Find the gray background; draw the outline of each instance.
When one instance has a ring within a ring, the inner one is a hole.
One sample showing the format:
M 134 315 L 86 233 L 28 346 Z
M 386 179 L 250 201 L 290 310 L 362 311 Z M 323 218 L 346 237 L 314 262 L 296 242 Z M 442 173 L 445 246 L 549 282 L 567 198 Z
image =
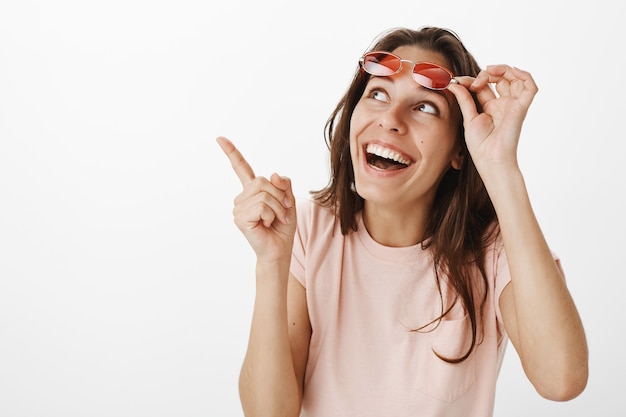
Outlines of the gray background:
M 298 197 L 326 184 L 328 167 L 322 134 L 324 122 L 347 87 L 359 56 L 378 32 L 393 26 L 441 25 L 456 31 L 481 64 L 506 63 L 531 71 L 540 89 L 525 124 L 519 155 L 536 213 L 553 250 L 559 254 L 586 328 L 591 352 L 589 386 L 580 397 L 565 404 L 540 399 L 526 379 L 513 348 L 508 351 L 498 385 L 496 416 L 577 416 L 626 414 L 619 383 L 626 368 L 623 347 L 624 242 L 624 139 L 623 27 L 617 2 L 528 1 L 506 4 L 499 1 L 319 1 L 306 3 L 272 0 L 263 2 L 149 1 L 5 1 L 0 2 L 0 417 L 43 416 L 241 416 L 236 383 L 247 340 L 254 290 L 254 256 L 232 221 L 232 201 L 241 187 L 214 139 L 225 134 L 239 146 L 259 175 L 281 174 L 291 176 Z

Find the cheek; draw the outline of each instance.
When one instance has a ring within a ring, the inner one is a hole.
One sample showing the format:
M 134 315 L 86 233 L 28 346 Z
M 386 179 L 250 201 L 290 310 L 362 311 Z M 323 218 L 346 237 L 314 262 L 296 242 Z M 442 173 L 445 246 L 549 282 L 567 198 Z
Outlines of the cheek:
M 352 140 L 352 138 L 355 132 L 359 132 L 362 128 L 363 122 L 361 113 L 359 110 L 359 104 L 357 104 L 351 116 L 350 123 L 350 136 Z
M 419 147 L 420 151 L 425 158 L 442 165 L 448 166 L 450 163 L 458 153 L 459 147 L 456 142 L 456 136 L 451 130 L 444 130 L 430 136 L 432 140 L 423 139 L 425 140 L 420 141 Z
M 350 148 L 350 153 L 354 161 L 359 153 L 358 138 L 364 129 L 365 125 L 366 125 L 361 114 L 358 110 L 358 104 L 354 111 L 350 120 L 349 140 Z
M 349 139 L 349 148 L 352 161 L 354 161 L 358 159 L 359 149 L 359 147 L 357 143 L 356 136 L 353 132 L 355 131 L 351 129 Z

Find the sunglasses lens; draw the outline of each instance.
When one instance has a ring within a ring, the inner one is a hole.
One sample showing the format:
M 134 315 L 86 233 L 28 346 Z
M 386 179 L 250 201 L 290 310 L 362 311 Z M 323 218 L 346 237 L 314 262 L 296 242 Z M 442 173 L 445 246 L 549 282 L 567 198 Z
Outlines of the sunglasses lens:
M 414 67 L 413 77 L 419 84 L 427 88 L 438 90 L 446 88 L 450 84 L 451 76 L 447 71 L 437 65 L 426 63 L 419 63 Z
M 397 57 L 391 54 L 382 52 L 377 52 L 373 53 L 365 54 L 363 61 L 363 67 L 365 71 L 372 75 L 381 76 L 389 76 L 395 74 L 399 69 L 402 61 Z

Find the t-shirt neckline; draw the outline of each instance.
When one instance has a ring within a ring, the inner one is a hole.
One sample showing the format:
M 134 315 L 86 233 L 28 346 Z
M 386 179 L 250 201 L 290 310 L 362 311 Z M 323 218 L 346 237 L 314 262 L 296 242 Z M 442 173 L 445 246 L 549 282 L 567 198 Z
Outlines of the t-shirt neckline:
M 357 214 L 357 228 L 356 232 L 362 245 L 371 255 L 382 260 L 397 263 L 414 263 L 420 260 L 428 254 L 428 249 L 422 248 L 423 241 L 414 245 L 405 247 L 392 247 L 383 245 L 377 242 L 369 233 L 363 221 L 362 211 Z

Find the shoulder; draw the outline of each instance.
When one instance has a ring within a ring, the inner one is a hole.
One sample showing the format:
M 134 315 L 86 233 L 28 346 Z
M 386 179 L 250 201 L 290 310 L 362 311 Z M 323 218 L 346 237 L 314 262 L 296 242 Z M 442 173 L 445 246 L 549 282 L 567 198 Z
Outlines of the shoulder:
M 324 206 L 310 198 L 297 198 L 296 203 L 297 226 L 293 244 L 292 255 L 291 272 L 306 288 L 315 274 L 311 271 L 320 266 L 322 259 L 327 259 L 331 255 L 337 252 L 330 249 L 341 245 L 339 240 L 343 237 L 339 228 L 339 223 L 334 214 L 332 208 Z
M 299 215 L 301 211 L 302 212 L 309 213 L 320 213 L 323 215 L 324 213 L 332 215 L 332 210 L 328 207 L 324 206 L 312 198 L 303 198 L 301 197 L 296 199 L 296 204 Z
M 503 273 L 508 274 L 508 260 L 504 240 L 498 223 L 494 222 L 487 230 L 484 237 L 485 247 L 485 261 L 487 267 L 491 266 L 495 275 Z M 558 254 L 551 249 L 550 248 L 553 259 L 558 263 L 560 262 Z
M 297 224 L 294 242 L 296 252 L 311 253 L 318 251 L 326 252 L 332 243 L 341 241 L 344 237 L 341 232 L 340 223 L 332 207 L 328 207 L 321 204 L 313 199 L 306 199 L 300 198 L 296 200 L 296 210 Z
M 315 231 L 320 231 L 334 228 L 338 221 L 332 208 L 321 205 L 320 203 L 310 198 L 300 198 L 296 200 L 296 207 L 298 230 L 300 232 L 307 230 L 312 232 Z

